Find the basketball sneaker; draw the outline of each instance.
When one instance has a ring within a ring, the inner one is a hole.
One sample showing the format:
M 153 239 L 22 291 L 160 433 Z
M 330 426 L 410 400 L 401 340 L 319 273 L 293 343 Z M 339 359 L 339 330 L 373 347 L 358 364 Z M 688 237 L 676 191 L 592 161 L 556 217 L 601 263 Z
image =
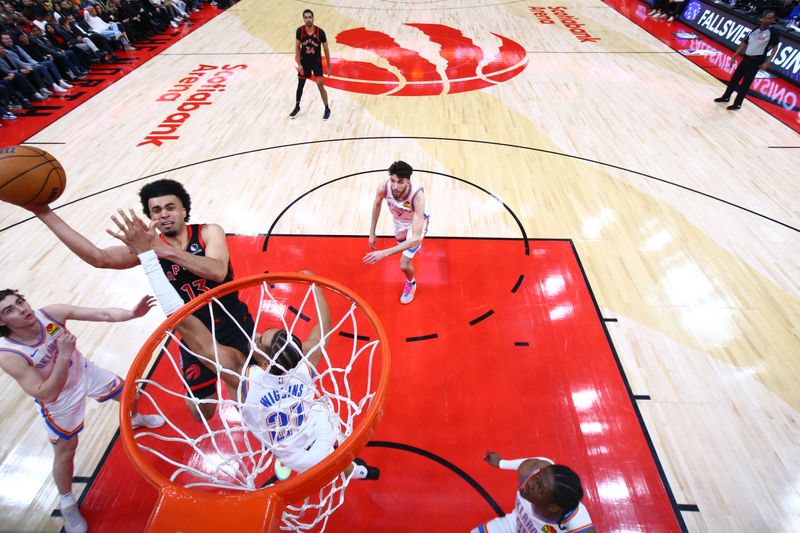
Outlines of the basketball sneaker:
M 408 304 L 413 300 L 416 288 L 416 282 L 412 283 L 407 281 L 400 299 L 401 304 Z
M 144 427 L 149 428 L 157 428 L 162 426 L 166 423 L 162 416 L 154 414 L 149 415 L 139 414 L 134 414 L 131 419 L 133 429 Z
M 277 478 L 282 481 L 287 479 L 291 475 L 292 469 L 282 464 L 279 460 L 275 459 L 274 470 Z
M 330 117 L 331 115 L 331 111 L 329 107 L 326 107 L 324 111 L 323 118 L 323 120 L 327 121 Z
M 380 476 L 380 470 L 376 467 L 372 467 L 368 465 L 365 461 L 359 458 L 355 458 L 353 461 L 355 464 L 366 469 L 366 473 L 364 477 L 360 477 L 356 471 L 356 479 L 374 480 L 378 480 Z
M 300 110 L 300 108 L 299 104 L 295 106 L 293 110 L 290 114 L 289 117 L 292 119 L 296 118 Z
M 68 533 L 86 533 L 88 530 L 88 526 L 86 521 L 79 511 L 77 504 L 61 508 L 61 513 L 64 520 L 64 530 Z

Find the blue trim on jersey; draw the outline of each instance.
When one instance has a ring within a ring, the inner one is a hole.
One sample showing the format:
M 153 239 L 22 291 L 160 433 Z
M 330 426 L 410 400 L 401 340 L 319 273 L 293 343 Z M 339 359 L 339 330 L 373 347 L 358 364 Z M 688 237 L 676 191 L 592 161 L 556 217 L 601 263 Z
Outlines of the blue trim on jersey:
M 46 336 L 44 327 L 41 321 L 36 316 L 40 331 L 40 337 L 39 341 L 38 341 L 33 344 L 27 344 L 23 342 L 18 341 L 7 335 L 5 338 L 14 343 L 20 345 L 30 347 L 36 347 L 42 344 L 45 340 L 45 336 Z
M 478 533 L 488 533 L 486 528 L 485 528 L 484 524 L 480 524 L 478 527 Z
M 44 315 L 57 324 L 63 328 L 65 328 L 65 322 L 62 323 L 47 313 L 44 309 L 45 308 L 42 308 L 38 310 Z
M 6 352 L 15 354 L 25 359 L 29 366 L 34 366 L 33 361 L 28 355 L 22 352 L 8 348 L 2 348 L 1 347 L 0 352 Z
M 570 533 L 579 533 L 587 531 L 593 527 L 593 523 L 590 523 L 583 527 L 582 528 L 571 531 Z M 577 507 L 576 510 L 577 512 Z
M 56 434 L 61 438 L 68 440 L 82 432 L 84 428 L 84 424 L 82 422 L 79 427 L 70 434 L 65 433 L 60 430 L 53 425 L 47 418 L 44 418 L 46 425 Z
M 121 378 L 117 378 L 118 382 L 117 389 L 110 394 L 105 397 L 95 400 L 99 403 L 103 403 L 116 397 L 120 395 L 123 389 L 124 382 Z

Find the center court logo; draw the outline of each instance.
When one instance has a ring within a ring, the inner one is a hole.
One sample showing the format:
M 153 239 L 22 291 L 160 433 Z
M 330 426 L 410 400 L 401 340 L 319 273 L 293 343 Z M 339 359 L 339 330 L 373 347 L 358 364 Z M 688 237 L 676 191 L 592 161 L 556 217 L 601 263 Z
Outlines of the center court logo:
M 458 93 L 483 89 L 509 80 L 524 70 L 528 61 L 524 48 L 518 43 L 503 36 L 492 33 L 499 43 L 499 51 L 493 58 L 486 58 L 484 51 L 458 29 L 438 24 L 406 23 L 408 27 L 414 28 L 426 36 L 431 42 L 440 46 L 440 58 L 436 59 L 438 66 L 420 55 L 418 51 L 404 48 L 397 43 L 394 38 L 382 32 L 360 28 L 343 31 L 336 36 L 336 43 L 358 50 L 373 53 L 389 64 L 389 69 L 370 62 L 333 58 L 331 66 L 332 76 L 326 79 L 326 85 L 351 92 L 378 95 L 405 96 L 427 96 Z

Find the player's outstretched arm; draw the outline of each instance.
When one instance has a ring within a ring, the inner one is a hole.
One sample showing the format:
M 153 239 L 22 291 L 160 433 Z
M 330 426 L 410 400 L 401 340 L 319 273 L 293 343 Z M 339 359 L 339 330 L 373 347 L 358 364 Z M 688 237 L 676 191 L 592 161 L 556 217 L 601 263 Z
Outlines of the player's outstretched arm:
M 329 334 L 332 324 L 330 310 L 322 289 L 318 285 L 314 285 L 314 296 L 316 300 L 316 307 L 318 311 L 319 323 L 312 330 L 307 338 L 303 343 L 303 350 L 308 356 L 309 362 L 316 368 L 322 356 L 322 349 L 324 349 L 327 343 L 327 339 L 326 334 Z M 306 269 L 300 273 L 312 275 L 310 274 L 314 274 Z
M 62 242 L 75 254 L 87 263 L 97 268 L 122 269 L 132 268 L 138 264 L 136 257 L 125 246 L 118 246 L 103 248 L 99 248 L 70 226 L 47 206 L 42 206 L 31 210 L 52 232 Z
M 157 299 L 165 314 L 170 315 L 182 307 L 183 302 L 177 292 L 167 279 L 152 248 L 152 241 L 149 237 L 149 228 L 131 209 L 128 215 L 120 211 L 120 220 L 112 216 L 112 220 L 120 232 L 106 231 L 127 245 L 141 263 Z M 215 344 L 220 364 L 226 368 L 239 372 L 243 363 L 242 356 L 237 350 L 217 343 L 206 326 L 199 319 L 191 314 L 182 319 L 176 328 L 186 343 L 190 345 L 195 352 L 211 360 L 215 360 Z M 225 373 L 223 376 L 227 381 L 231 378 Z
M 75 348 L 76 337 L 64 331 L 57 340 L 58 351 L 54 363 L 53 371 L 47 378 L 43 378 L 38 371 L 19 355 L 4 350 L 0 352 L 0 367 L 14 379 L 26 393 L 42 402 L 52 402 L 56 400 L 63 389 L 67 379 L 69 364 L 72 354 Z
M 113 308 L 94 308 L 82 307 L 66 304 L 58 304 L 47 306 L 44 310 L 47 314 L 60 322 L 64 322 L 71 319 L 74 320 L 104 322 L 121 322 L 130 320 L 144 316 L 149 310 L 155 306 L 157 300 L 152 296 L 149 295 L 142 298 L 133 309 Z
M 376 232 L 377 224 L 380 214 L 385 192 L 385 183 L 377 188 L 373 204 L 373 208 L 371 216 L 371 221 L 369 237 L 369 243 L 370 249 L 374 250 L 376 243 Z
M 489 464 L 497 468 L 508 470 L 516 470 L 520 482 L 526 479 L 531 472 L 554 463 L 544 457 L 527 458 L 523 458 L 511 460 L 504 460 L 497 452 L 487 451 L 483 459 Z
M 363 262 L 367 264 L 373 264 L 388 256 L 402 252 L 407 249 L 416 246 L 422 241 L 425 223 L 424 214 L 424 195 L 421 191 L 414 200 L 414 216 L 412 221 L 411 236 L 404 241 L 394 246 L 389 248 L 368 253 L 363 257 Z

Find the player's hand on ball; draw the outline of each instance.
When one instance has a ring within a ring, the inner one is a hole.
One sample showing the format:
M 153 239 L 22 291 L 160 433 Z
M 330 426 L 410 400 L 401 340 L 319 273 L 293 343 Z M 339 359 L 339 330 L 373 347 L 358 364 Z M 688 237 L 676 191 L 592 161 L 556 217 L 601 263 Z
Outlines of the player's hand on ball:
M 489 464 L 495 467 L 499 467 L 499 462 L 503 459 L 498 453 L 491 451 L 487 451 L 483 459 Z
M 383 251 L 379 250 L 380 251 L 371 252 L 367 253 L 363 258 L 363 262 L 367 264 L 374 264 L 384 258 L 385 256 Z
M 373 234 L 372 233 L 369 237 L 369 245 L 370 249 L 374 250 L 376 247 L 376 236 Z
M 148 311 L 156 305 L 156 300 L 152 295 L 148 295 L 143 297 L 137 305 L 131 311 L 133 318 L 143 317 Z
M 26 208 L 37 216 L 52 212 L 52 210 L 49 205 L 45 204 L 40 205 L 35 205 Z

